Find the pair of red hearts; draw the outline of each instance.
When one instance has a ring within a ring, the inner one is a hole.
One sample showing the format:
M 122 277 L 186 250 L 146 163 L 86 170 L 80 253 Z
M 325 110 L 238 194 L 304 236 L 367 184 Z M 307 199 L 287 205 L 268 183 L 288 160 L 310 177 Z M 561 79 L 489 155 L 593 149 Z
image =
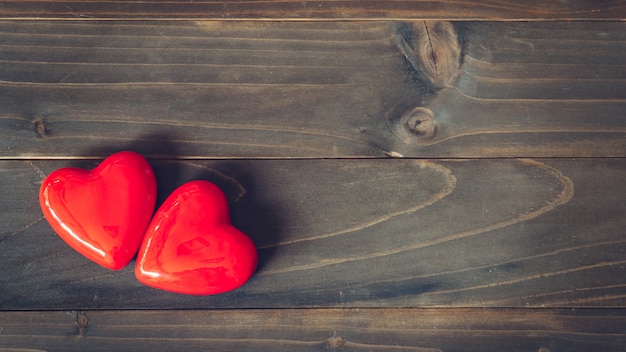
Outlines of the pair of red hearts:
M 240 287 L 251 277 L 256 268 L 258 255 L 253 242 L 242 232 L 231 225 L 226 197 L 216 185 L 207 181 L 198 180 L 189 182 L 176 189 L 164 202 L 153 216 L 157 193 L 156 178 L 148 162 L 140 154 L 127 151 L 113 154 L 92 170 L 65 168 L 54 171 L 44 180 L 40 190 L 40 204 L 44 215 L 52 227 L 63 240 L 82 255 L 107 268 L 117 270 L 125 267 L 137 253 L 135 273 L 138 280 L 146 285 L 172 292 L 201 295 L 222 293 Z

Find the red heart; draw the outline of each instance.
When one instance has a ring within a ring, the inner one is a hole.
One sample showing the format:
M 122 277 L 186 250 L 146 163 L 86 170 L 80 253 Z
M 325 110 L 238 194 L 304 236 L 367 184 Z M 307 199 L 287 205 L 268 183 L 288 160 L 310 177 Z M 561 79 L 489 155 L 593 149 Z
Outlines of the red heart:
M 156 200 L 156 180 L 152 169 L 147 161 L 139 154 L 127 151 L 111 155 L 93 170 L 87 170 L 76 168 L 65 168 L 54 171 L 44 180 L 40 190 L 39 199 L 43 214 L 57 234 L 68 244 L 81 254 L 104 267 L 117 270 L 126 266 L 136 254 L 154 209 Z
M 252 275 L 256 268 L 258 258 L 256 248 L 250 238 L 230 224 L 230 217 L 226 197 L 216 185 L 207 181 L 196 180 L 182 185 L 170 195 L 156 213 L 149 226 L 138 255 L 135 271 L 136 278 L 146 285 L 172 292 L 199 295 L 217 294 L 232 290 L 244 284 Z

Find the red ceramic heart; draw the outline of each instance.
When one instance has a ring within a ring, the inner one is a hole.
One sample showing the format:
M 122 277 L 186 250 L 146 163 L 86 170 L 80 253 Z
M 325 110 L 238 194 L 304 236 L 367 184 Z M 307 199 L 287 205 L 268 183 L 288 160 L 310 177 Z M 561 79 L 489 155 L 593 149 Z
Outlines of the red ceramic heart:
M 116 270 L 125 267 L 136 254 L 154 210 L 156 199 L 156 180 L 152 169 L 147 161 L 139 154 L 132 152 L 119 152 L 107 158 L 93 170 L 87 170 L 76 168 L 65 168 L 54 171 L 44 180 L 40 190 L 40 203 L 44 216 L 58 235 L 74 249 L 86 257 L 104 267 Z
M 215 185 L 207 181 L 196 180 L 182 185 L 169 196 L 158 210 L 149 226 L 139 251 L 135 271 L 136 278 L 144 284 L 164 290 L 178 293 L 200 295 L 217 294 L 232 290 L 244 284 L 253 274 L 256 268 L 258 258 L 256 248 L 248 236 L 231 225 L 227 200 L 222 191 Z

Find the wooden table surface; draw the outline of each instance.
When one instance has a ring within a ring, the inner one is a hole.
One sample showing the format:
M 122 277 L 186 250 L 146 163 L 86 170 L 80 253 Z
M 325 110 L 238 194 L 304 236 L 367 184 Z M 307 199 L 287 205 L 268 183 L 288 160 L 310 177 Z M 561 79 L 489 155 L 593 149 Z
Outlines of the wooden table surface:
M 626 1 L 419 1 L 76 1 L 0 1 L 0 351 L 299 351 L 340 349 L 350 351 L 626 351 Z M 227 194 L 234 223 L 251 237 L 259 249 L 260 265 L 252 279 L 238 290 L 217 296 L 184 296 L 142 286 L 134 277 L 133 266 L 112 272 L 86 260 L 62 242 L 43 218 L 37 200 L 41 180 L 55 169 L 71 166 L 89 168 L 119 150 L 133 150 L 147 157 L 157 174 L 160 203 L 175 188 L 188 180 L 203 179 L 217 183 Z

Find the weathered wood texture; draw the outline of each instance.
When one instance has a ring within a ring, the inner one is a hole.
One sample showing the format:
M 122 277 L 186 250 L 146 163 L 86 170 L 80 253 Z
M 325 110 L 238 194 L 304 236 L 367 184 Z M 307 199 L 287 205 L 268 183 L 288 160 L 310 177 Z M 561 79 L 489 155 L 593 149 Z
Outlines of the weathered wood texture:
M 62 351 L 157 350 L 286 350 L 521 351 L 623 351 L 626 337 L 626 61 L 626 1 L 404 1 L 41 1 L 0 1 L 0 295 L 0 352 L 34 350 Z M 114 273 L 87 261 L 62 242 L 43 219 L 37 203 L 38 188 L 45 174 L 64 166 L 93 167 L 97 159 L 124 148 L 148 155 L 158 174 L 160 202 L 183 181 L 200 178 L 216 182 L 229 196 L 234 224 L 251 236 L 261 252 L 259 270 L 249 283 L 232 293 L 206 297 L 176 295 L 141 286 L 130 267 Z
M 148 1 L 136 1 L 104 0 L 100 1 L 78 0 L 68 2 L 62 1 L 28 0 L 26 1 L 4 1 L 0 3 L 0 17 L 11 18 L 75 18 L 79 19 L 136 18 L 201 18 L 224 19 L 277 19 L 284 20 L 329 19 L 337 20 L 354 19 L 503 19 L 529 20 L 556 19 L 562 20 L 575 19 L 612 19 L 619 20 L 626 17 L 626 4 L 623 0 L 601 1 L 576 0 L 551 2 L 532 0 L 521 2 L 513 0 L 491 0 L 487 1 L 471 0 L 448 2 L 424 0 L 381 0 L 375 1 L 341 0 L 297 1 L 289 0 L 247 1 L 200 1 L 172 0 L 165 2 L 156 0 Z
M 119 145 L 129 145 L 152 158 L 381 157 L 387 155 L 419 157 L 626 157 L 626 22 L 525 23 L 491 22 L 308 22 L 134 21 L 0 21 L 0 159 L 104 157 Z M 404 114 L 418 107 L 418 117 Z M 170 148 L 161 148 L 164 139 Z
M 37 193 L 42 176 L 61 166 L 92 167 L 95 162 L 63 161 L 1 161 L 0 178 L 4 194 L 0 207 L 0 309 L 30 310 L 34 309 L 199 308 L 373 307 L 426 306 L 483 307 L 626 307 L 626 202 L 626 159 L 466 160 L 277 160 L 153 161 L 160 184 L 160 199 L 187 180 L 199 178 L 214 181 L 224 189 L 230 198 L 234 224 L 249 234 L 260 249 L 260 267 L 251 281 L 239 290 L 218 296 L 200 297 L 176 295 L 144 287 L 134 277 L 133 266 L 118 272 L 106 270 L 78 255 L 54 234 L 38 210 Z
M 125 311 L 0 312 L 0 351 L 128 351 L 309 351 L 330 350 L 353 351 L 398 351 L 431 352 L 476 351 L 525 351 L 554 352 L 623 351 L 625 336 L 626 317 L 623 310 L 439 309 L 318 309 L 310 310 Z

